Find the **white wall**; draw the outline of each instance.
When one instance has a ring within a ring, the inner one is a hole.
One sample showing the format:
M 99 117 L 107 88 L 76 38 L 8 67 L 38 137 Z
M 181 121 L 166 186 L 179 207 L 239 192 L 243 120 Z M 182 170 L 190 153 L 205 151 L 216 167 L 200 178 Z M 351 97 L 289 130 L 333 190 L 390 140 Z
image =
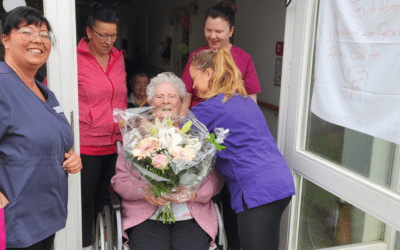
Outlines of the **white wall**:
M 275 48 L 276 42 L 284 40 L 285 16 L 285 12 L 284 1 L 268 0 L 235 0 L 238 9 L 235 18 L 234 44 L 247 52 L 252 56 L 257 72 L 259 78 L 262 91 L 258 96 L 258 100 L 278 106 L 279 105 L 280 87 L 274 85 L 275 65 L 276 58 L 283 58 L 275 55 Z

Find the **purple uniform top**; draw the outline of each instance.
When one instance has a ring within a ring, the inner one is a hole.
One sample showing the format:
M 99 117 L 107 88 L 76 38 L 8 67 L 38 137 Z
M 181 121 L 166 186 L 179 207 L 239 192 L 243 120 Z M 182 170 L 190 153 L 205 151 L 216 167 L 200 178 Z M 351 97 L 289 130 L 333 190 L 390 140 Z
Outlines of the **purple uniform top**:
M 259 206 L 294 195 L 295 191 L 293 179 L 291 172 L 284 158 L 279 151 L 274 139 L 269 130 L 265 118 L 256 103 L 250 98 L 246 98 L 236 95 L 223 104 L 222 100 L 225 95 L 221 94 L 215 97 L 198 104 L 192 110 L 198 120 L 205 124 L 211 133 L 215 127 L 221 127 L 225 129 L 229 129 L 229 134 L 223 143 L 227 148 L 221 151 L 217 152 L 216 167 L 225 179 L 229 189 L 231 197 L 231 205 L 236 214 L 243 211 L 242 199 L 242 195 L 249 209 Z
M 256 71 L 251 57 L 248 53 L 237 47 L 232 45 L 230 52 L 237 66 L 242 73 L 242 77 L 244 81 L 246 90 L 248 95 L 255 94 L 261 92 L 260 86 Z M 205 100 L 197 96 L 197 90 L 193 89 L 193 81 L 190 76 L 189 67 L 190 69 L 190 63 L 193 57 L 199 52 L 203 50 L 211 48 L 207 45 L 198 49 L 190 55 L 188 62 L 182 75 L 182 79 L 186 86 L 187 92 L 192 94 L 192 99 L 190 109 L 199 103 Z

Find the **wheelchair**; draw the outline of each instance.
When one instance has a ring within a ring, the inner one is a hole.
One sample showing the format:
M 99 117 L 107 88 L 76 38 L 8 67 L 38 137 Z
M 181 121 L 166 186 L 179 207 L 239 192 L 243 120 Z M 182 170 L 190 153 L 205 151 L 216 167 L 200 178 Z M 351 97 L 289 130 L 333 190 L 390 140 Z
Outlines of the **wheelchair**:
M 95 235 L 95 239 L 94 249 L 109 250 L 125 250 L 123 247 L 122 224 L 121 221 L 121 211 L 122 213 L 121 199 L 117 193 L 112 190 L 110 185 L 110 190 L 112 205 L 111 209 L 108 205 L 104 207 L 102 212 L 98 214 L 96 224 Z M 228 246 L 224 228 L 223 217 L 220 211 L 222 211 L 222 206 L 219 193 L 213 199 L 215 209 L 217 214 L 218 222 L 218 233 L 215 239 L 216 248 L 213 249 L 217 250 L 227 250 Z

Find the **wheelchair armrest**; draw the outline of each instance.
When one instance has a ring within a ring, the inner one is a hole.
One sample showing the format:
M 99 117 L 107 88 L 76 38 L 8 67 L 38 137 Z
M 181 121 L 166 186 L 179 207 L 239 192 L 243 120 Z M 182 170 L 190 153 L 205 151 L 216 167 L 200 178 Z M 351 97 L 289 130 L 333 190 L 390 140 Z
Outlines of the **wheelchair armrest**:
M 118 193 L 115 192 L 111 185 L 109 185 L 109 190 L 110 194 L 111 202 L 112 205 L 114 210 L 121 210 L 121 198 Z
M 214 203 L 218 204 L 218 207 L 221 203 L 221 196 L 219 192 L 218 194 L 213 197 L 212 199 Z

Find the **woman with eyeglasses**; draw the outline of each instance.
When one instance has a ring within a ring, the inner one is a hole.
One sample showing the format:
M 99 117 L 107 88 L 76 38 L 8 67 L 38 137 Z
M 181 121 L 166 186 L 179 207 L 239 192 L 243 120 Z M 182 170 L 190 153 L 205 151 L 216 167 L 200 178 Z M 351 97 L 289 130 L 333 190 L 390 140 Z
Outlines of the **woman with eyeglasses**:
M 119 51 L 113 46 L 117 38 L 117 23 L 118 17 L 115 9 L 98 3 L 91 3 L 89 7 L 89 12 L 86 23 L 86 31 L 87 37 L 81 39 L 78 45 L 78 76 L 79 98 L 80 132 L 80 147 L 83 169 L 81 174 L 83 249 L 92 249 L 92 222 L 105 205 L 110 205 L 109 189 L 110 181 L 115 172 L 115 167 L 117 156 L 117 149 L 116 142 L 122 140 L 118 124 L 114 123 L 113 116 L 113 108 L 126 109 L 127 105 L 127 90 L 125 66 L 122 51 Z
M 5 48 L 5 54 L 4 61 L 0 62 L 0 223 L 0 249 L 4 244 L 4 224 L 6 237 L 6 249 L 47 250 L 52 249 L 55 233 L 65 227 L 67 215 L 68 183 L 67 184 L 68 173 L 73 174 L 79 172 L 82 167 L 80 156 L 72 151 L 73 139 L 71 128 L 54 94 L 45 86 L 34 77 L 37 71 L 48 59 L 54 40 L 49 21 L 35 9 L 28 7 L 18 7 L 7 14 L 6 18 L 2 23 L 1 41 Z

